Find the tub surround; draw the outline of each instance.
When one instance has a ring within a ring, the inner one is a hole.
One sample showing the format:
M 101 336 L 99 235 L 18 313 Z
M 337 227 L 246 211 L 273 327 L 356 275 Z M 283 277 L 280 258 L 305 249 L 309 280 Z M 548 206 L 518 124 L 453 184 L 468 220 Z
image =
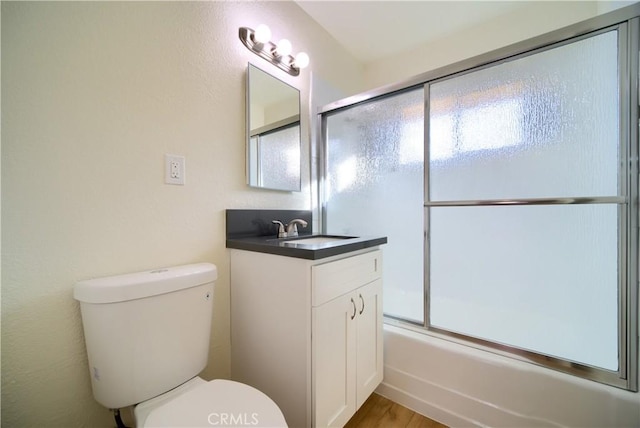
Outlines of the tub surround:
M 291 245 L 297 240 L 318 236 L 328 236 L 326 235 L 314 235 L 312 229 L 312 211 L 298 210 L 239 210 L 231 209 L 226 211 L 227 228 L 226 244 L 227 248 L 244 250 L 312 260 L 316 260 L 374 247 L 387 243 L 387 237 L 349 237 L 330 242 L 302 243 Z M 299 231 L 299 237 L 277 238 L 277 227 L 271 220 L 276 220 L 287 223 L 294 219 L 301 219 L 306 221 L 309 226 Z

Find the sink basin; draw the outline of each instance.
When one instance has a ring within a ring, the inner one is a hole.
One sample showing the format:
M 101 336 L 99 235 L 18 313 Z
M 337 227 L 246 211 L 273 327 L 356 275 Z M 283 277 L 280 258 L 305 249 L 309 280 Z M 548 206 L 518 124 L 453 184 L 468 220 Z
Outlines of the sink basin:
M 341 240 L 346 239 L 350 239 L 350 237 L 326 237 L 323 236 L 319 237 L 315 237 L 298 239 L 285 242 L 291 244 L 296 244 L 303 243 L 310 244 L 323 243 L 327 243 Z
M 330 243 L 339 242 L 346 239 L 352 239 L 355 237 L 347 236 L 315 236 L 307 238 L 294 239 L 282 242 L 282 245 L 289 246 L 307 245 L 326 244 Z

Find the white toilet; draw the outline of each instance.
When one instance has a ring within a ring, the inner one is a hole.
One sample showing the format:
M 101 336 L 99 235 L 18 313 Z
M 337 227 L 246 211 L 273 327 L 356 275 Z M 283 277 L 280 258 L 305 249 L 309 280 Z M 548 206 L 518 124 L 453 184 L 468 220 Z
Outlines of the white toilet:
M 80 302 L 93 394 L 96 400 L 105 407 L 115 409 L 135 405 L 134 414 L 137 427 L 204 427 L 219 426 L 286 427 L 284 416 L 276 404 L 267 396 L 253 387 L 228 380 L 205 381 L 197 376 L 207 364 L 212 316 L 214 282 L 217 278 L 217 267 L 209 262 L 78 282 L 74 288 L 74 298 Z

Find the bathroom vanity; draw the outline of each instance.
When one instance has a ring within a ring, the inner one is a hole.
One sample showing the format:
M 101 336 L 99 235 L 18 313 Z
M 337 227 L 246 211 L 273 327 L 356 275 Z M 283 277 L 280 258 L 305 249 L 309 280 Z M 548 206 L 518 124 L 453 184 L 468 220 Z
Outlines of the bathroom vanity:
M 269 236 L 227 239 L 231 264 L 231 362 L 232 378 L 260 389 L 277 403 L 291 427 L 308 427 L 343 426 L 380 383 L 383 375 L 382 318 L 382 253 L 379 246 L 386 243 L 386 238 L 303 236 L 279 240 Z

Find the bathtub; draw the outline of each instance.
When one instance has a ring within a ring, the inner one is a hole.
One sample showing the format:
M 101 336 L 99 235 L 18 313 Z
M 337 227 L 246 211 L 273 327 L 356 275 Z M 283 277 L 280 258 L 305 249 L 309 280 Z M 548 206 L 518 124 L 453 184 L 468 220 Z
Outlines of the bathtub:
M 402 405 L 451 427 L 469 426 L 514 427 L 640 427 L 640 394 L 605 385 L 519 360 L 390 324 L 384 324 L 384 379 L 376 392 Z

